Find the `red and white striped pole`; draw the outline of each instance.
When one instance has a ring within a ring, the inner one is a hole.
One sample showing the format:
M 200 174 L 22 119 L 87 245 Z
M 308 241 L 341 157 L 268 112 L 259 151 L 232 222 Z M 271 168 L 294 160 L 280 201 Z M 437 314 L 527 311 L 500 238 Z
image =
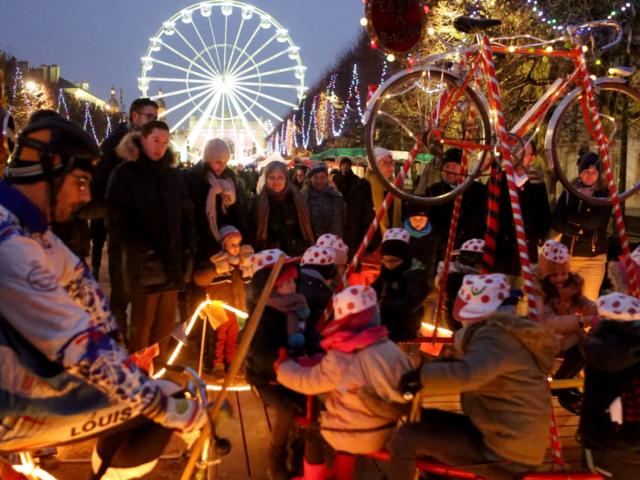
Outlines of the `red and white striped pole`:
M 623 213 L 620 205 L 620 201 L 611 168 L 608 144 L 605 138 L 603 127 L 600 118 L 593 82 L 589 75 L 584 54 L 583 52 L 576 61 L 576 65 L 580 73 L 583 88 L 586 93 L 584 99 L 593 127 L 592 132 L 599 149 L 599 155 L 605 170 L 608 189 L 613 209 L 617 232 L 621 244 L 628 281 L 628 290 L 634 297 L 639 297 L 638 284 L 638 280 L 636 276 L 636 271 L 632 263 L 628 237 L 624 222 Z
M 382 203 L 357 250 L 347 268 L 343 274 L 336 288 L 336 293 L 343 289 L 347 284 L 347 280 L 349 275 L 358 265 L 368 246 L 371 242 L 384 216 L 387 212 L 393 200 L 394 196 L 392 192 L 389 192 Z M 404 182 L 405 177 L 417 155 L 421 147 L 421 142 L 417 141 L 413 148 L 410 152 L 395 180 L 395 186 L 401 188 Z M 332 302 L 329 302 L 317 324 L 317 330 L 321 332 L 332 313 Z

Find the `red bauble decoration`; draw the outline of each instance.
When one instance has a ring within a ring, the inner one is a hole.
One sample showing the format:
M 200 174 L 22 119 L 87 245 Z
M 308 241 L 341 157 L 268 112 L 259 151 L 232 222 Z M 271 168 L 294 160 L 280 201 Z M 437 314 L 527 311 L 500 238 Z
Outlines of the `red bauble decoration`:
M 373 46 L 374 43 L 387 53 L 392 53 L 399 56 L 404 56 L 414 49 L 421 41 L 429 7 L 424 4 L 424 0 L 367 0 L 365 12 L 367 19 L 367 28 Z

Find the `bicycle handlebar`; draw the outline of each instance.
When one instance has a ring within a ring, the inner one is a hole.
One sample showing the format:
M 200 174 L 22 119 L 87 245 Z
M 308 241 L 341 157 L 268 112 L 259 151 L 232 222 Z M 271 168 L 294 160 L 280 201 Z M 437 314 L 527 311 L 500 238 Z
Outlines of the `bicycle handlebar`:
M 575 25 L 567 26 L 566 29 L 567 34 L 573 38 L 579 37 L 579 30 L 606 27 L 613 29 L 617 32 L 616 38 L 611 42 L 599 48 L 602 51 L 609 49 L 622 42 L 623 32 L 622 28 L 618 22 L 611 20 L 595 20 L 579 25 Z

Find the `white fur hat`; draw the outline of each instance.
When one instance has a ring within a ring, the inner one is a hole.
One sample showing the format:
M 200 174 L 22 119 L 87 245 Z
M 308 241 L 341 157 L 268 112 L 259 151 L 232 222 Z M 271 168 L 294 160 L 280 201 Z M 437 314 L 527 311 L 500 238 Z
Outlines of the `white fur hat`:
M 346 288 L 340 292 L 334 295 L 333 300 L 334 318 L 338 320 L 343 317 L 361 312 L 377 305 L 377 296 L 372 287 L 360 285 L 354 285 Z
M 391 156 L 392 158 L 392 152 L 389 150 L 382 147 L 375 147 L 374 152 L 375 160 L 378 161 L 382 158 L 386 157 L 387 156 Z

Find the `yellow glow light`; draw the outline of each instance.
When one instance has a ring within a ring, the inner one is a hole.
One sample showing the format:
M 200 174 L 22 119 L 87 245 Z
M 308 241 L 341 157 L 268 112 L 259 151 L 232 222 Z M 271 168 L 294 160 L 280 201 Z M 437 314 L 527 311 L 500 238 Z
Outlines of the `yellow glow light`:
M 429 27 L 427 30 L 428 35 L 432 35 L 431 36 L 435 34 L 435 31 L 433 27 Z
M 553 51 L 553 47 L 551 46 L 547 46 L 545 49 L 545 51 L 549 53 Z
M 364 27 L 366 27 L 368 23 L 368 21 L 366 17 L 362 17 L 360 20 L 360 25 Z
M 386 60 L 389 62 L 394 62 L 395 60 L 395 55 L 391 53 L 386 56 Z
M 438 327 L 438 333 L 445 337 L 450 337 L 454 336 L 452 331 L 442 327 Z M 426 322 L 422 322 L 422 327 L 430 332 L 432 332 L 435 330 L 435 326 L 430 324 Z
M 516 49 L 515 46 L 509 46 L 508 49 L 509 52 L 511 53 L 515 52 Z

